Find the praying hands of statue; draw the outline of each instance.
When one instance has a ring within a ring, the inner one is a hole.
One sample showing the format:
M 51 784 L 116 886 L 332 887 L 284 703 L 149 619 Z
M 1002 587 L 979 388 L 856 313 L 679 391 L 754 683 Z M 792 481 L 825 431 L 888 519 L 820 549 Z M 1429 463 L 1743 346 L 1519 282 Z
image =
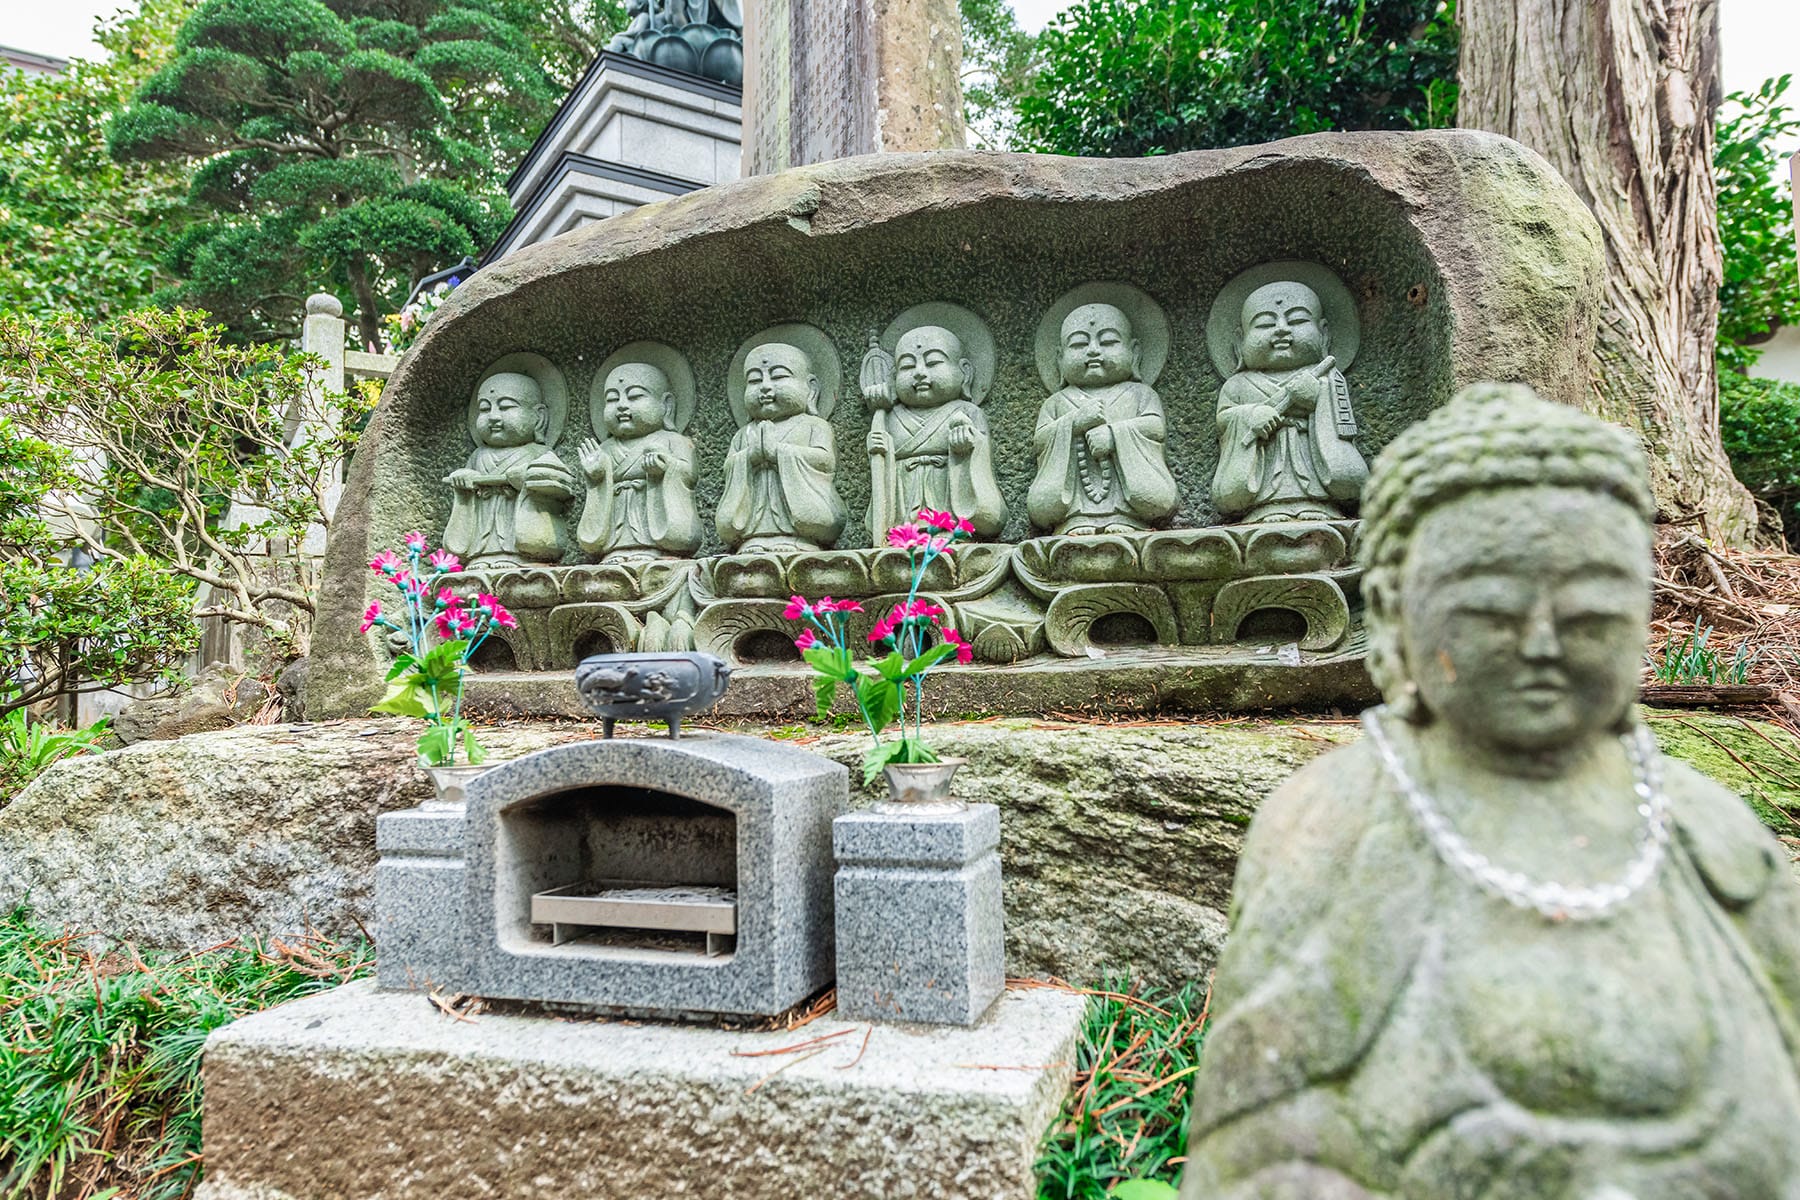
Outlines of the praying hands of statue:
M 770 446 L 770 422 L 762 421 L 758 423 L 750 440 L 749 451 L 749 462 L 752 467 L 765 468 L 774 466 L 776 462 L 775 456 Z
M 662 450 L 649 450 L 644 455 L 643 464 L 646 477 L 653 481 L 660 481 L 665 477 L 668 461 L 667 456 Z
M 1085 432 L 1105 424 L 1106 418 L 1103 410 L 1097 403 L 1090 401 L 1076 403 L 1072 415 L 1072 428 L 1079 432 Z

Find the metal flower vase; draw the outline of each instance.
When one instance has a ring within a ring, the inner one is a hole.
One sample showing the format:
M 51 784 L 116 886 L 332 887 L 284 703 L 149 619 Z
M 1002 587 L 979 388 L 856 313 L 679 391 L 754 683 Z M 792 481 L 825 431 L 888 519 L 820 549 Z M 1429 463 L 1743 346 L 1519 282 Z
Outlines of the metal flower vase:
M 471 781 L 489 769 L 489 764 L 476 765 L 464 763 L 448 766 L 432 766 L 423 768 L 434 783 L 435 793 L 433 800 L 426 802 L 422 807 L 429 808 L 462 807 L 466 801 L 466 788 Z
M 887 799 L 873 805 L 876 812 L 900 815 L 917 815 L 952 813 L 967 810 L 967 802 L 951 796 L 951 784 L 956 772 L 967 760 L 960 758 L 950 758 L 931 763 L 891 764 L 883 768 L 889 792 Z

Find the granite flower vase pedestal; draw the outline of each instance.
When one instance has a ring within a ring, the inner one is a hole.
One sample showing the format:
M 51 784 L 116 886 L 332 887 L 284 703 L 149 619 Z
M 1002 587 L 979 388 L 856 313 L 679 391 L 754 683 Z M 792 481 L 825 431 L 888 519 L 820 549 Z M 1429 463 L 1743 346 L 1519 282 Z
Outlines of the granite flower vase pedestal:
M 839 1011 L 851 1019 L 966 1025 L 978 1023 L 1004 989 L 1004 955 L 998 808 L 992 804 L 891 804 L 837 818 L 832 827 L 836 861 L 837 997 Z

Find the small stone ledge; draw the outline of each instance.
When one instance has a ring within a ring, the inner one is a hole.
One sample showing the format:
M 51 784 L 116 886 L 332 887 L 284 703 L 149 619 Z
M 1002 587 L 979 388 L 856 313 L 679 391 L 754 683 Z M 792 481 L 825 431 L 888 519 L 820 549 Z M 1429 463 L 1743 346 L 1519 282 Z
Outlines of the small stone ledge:
M 829 1016 L 794 1032 L 752 1033 L 705 1027 L 487 1014 L 460 1021 L 442 1015 L 421 995 L 378 992 L 364 981 L 239 1020 L 211 1035 L 203 1059 L 205 1180 L 198 1200 L 291 1200 L 468 1196 L 612 1198 L 693 1195 L 715 1200 L 789 1200 L 800 1196 L 957 1197 L 1028 1200 L 1037 1193 L 1033 1167 L 1040 1142 L 1071 1081 L 1084 1000 L 1047 988 L 1008 992 L 982 1023 L 969 1029 L 859 1024 Z M 766 1053 L 805 1042 L 814 1044 L 793 1054 Z

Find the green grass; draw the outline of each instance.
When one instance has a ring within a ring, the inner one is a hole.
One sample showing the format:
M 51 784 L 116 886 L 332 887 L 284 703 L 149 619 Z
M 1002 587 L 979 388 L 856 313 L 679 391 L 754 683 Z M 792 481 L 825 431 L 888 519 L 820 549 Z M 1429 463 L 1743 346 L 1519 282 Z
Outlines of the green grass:
M 341 946 L 315 938 L 250 947 L 232 943 L 198 954 L 140 956 L 128 947 L 95 953 L 81 937 L 51 937 L 32 927 L 22 909 L 0 918 L 0 1198 L 7 1200 L 179 1200 L 192 1194 L 200 1173 L 200 1052 L 209 1031 L 249 1013 L 345 982 L 372 968 L 372 953 L 366 945 Z
M 1176 992 L 1104 991 L 1095 993 L 1084 1019 L 1074 1089 L 1044 1145 L 1038 1162 L 1039 1200 L 1100 1200 L 1122 1181 L 1142 1178 L 1174 1182 L 1180 1173 L 1194 1073 L 1198 1065 L 1205 1020 L 1205 996 L 1200 984 L 1191 984 Z

